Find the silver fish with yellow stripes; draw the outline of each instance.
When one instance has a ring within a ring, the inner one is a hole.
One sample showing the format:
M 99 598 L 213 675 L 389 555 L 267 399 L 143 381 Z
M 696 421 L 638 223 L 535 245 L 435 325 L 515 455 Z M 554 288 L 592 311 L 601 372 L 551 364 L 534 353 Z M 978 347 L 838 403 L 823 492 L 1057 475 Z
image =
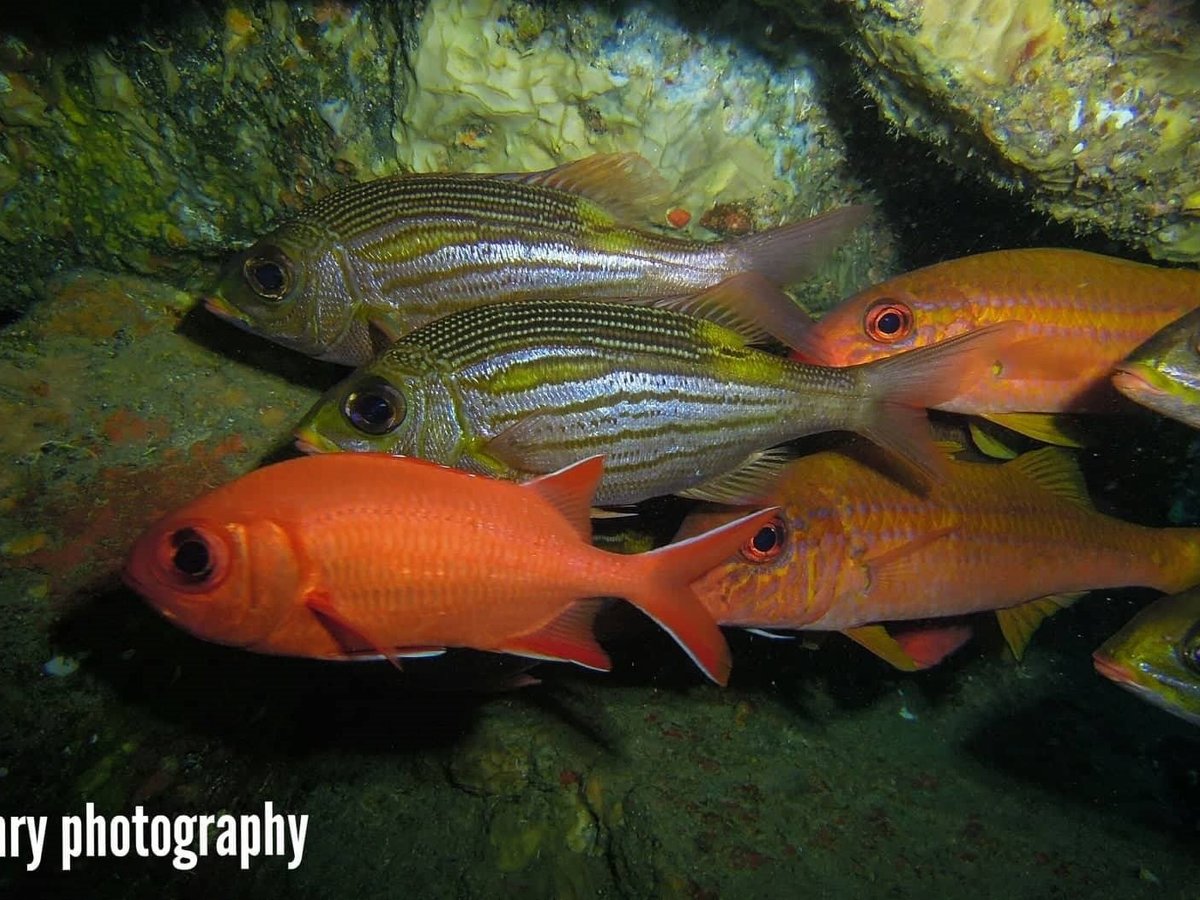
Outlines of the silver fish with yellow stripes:
M 215 292 L 205 298 L 208 309 L 242 327 L 313 357 L 350 365 L 365 364 L 385 345 L 430 320 L 483 303 L 572 297 L 653 302 L 685 297 L 711 287 L 736 272 L 757 271 L 781 286 L 801 280 L 866 217 L 864 206 L 844 207 L 814 218 L 726 241 L 703 242 L 633 227 L 632 222 L 661 221 L 669 206 L 665 182 L 645 159 L 635 154 L 596 155 L 546 172 L 494 175 L 461 173 L 405 174 L 352 185 L 320 200 L 228 261 Z
M 860 366 L 837 369 L 801 364 L 749 346 L 763 335 L 757 323 L 783 317 L 769 308 L 752 323 L 741 318 L 745 309 L 776 302 L 777 294 L 751 290 L 759 276 L 744 274 L 694 299 L 689 307 L 724 321 L 725 325 L 666 309 L 586 301 L 535 301 L 479 307 L 439 319 L 408 335 L 332 390 L 309 412 L 297 431 L 297 445 L 305 451 L 370 450 L 417 456 L 477 473 L 520 480 L 599 453 L 607 463 L 596 501 L 599 506 L 625 505 L 668 493 L 737 504 L 762 493 L 791 456 L 778 444 L 820 431 L 854 430 L 893 451 L 928 478 L 945 462 L 932 440 L 922 404 L 931 395 L 951 397 L 974 372 L 975 361 L 1008 327 L 1000 325 L 927 349 Z

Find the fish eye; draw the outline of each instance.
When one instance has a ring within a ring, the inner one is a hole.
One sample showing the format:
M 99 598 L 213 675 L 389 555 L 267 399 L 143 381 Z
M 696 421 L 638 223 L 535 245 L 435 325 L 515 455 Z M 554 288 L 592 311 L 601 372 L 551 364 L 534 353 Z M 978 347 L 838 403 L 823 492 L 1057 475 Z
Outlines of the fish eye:
M 345 418 L 356 429 L 369 435 L 384 435 L 396 429 L 404 420 L 406 413 L 406 402 L 403 396 L 394 386 L 380 379 L 373 379 L 346 395 L 342 409 Z
M 892 300 L 883 300 L 871 306 L 867 311 L 864 318 L 864 327 L 868 336 L 877 341 L 884 343 L 891 343 L 907 337 L 912 331 L 914 320 L 911 308 L 905 304 Z
M 787 526 L 781 517 L 775 517 L 768 523 L 760 528 L 753 537 L 742 549 L 742 556 L 748 561 L 754 563 L 763 563 L 775 559 L 783 550 L 787 535 Z
M 196 529 L 184 528 L 173 533 L 169 539 L 173 550 L 171 561 L 172 571 L 182 581 L 189 584 L 201 584 L 210 578 L 214 569 L 214 556 L 206 539 Z
M 1200 625 L 1196 625 L 1185 637 L 1180 646 L 1180 658 L 1185 667 L 1195 674 L 1200 676 Z
M 243 264 L 243 274 L 250 288 L 262 299 L 268 301 L 278 301 L 284 299 L 291 287 L 291 277 L 290 264 L 286 256 L 276 248 L 265 248 L 263 253 L 247 258 Z

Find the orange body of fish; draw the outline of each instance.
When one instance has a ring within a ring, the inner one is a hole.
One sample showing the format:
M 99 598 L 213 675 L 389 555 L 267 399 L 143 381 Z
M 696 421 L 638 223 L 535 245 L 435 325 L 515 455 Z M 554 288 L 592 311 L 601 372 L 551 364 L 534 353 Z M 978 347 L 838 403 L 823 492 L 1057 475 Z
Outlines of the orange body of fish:
M 604 465 L 597 456 L 522 485 L 471 475 L 420 460 L 368 453 L 323 455 L 292 460 L 256 470 L 162 518 L 136 542 L 125 570 L 126 581 L 169 619 L 202 639 L 265 653 L 332 659 L 428 655 L 447 647 L 463 647 L 574 662 L 597 669 L 609 669 L 609 658 L 593 639 L 592 620 L 601 597 L 625 597 L 669 631 L 713 680 L 724 684 L 730 665 L 725 639 L 688 585 L 747 541 L 772 513 L 760 512 L 694 540 L 631 557 L 601 551 L 590 544 L 590 501 Z
M 875 623 L 943 617 L 996 610 L 1008 642 L 1018 656 L 1040 620 L 1072 598 L 1063 596 L 1096 588 L 1139 585 L 1174 593 L 1200 582 L 1200 529 L 1149 528 L 1100 514 L 1091 507 L 1073 457 L 1059 448 L 1044 448 L 1003 464 L 950 461 L 946 477 L 923 496 L 915 495 L 864 464 L 837 453 L 818 453 L 792 462 L 769 499 L 782 511 L 733 557 L 693 585 L 711 614 L 722 625 L 767 629 L 842 630 L 879 653 L 859 627 Z M 681 535 L 696 533 L 728 518 L 728 512 L 695 512 L 684 523 Z
M 994 322 L 1019 322 L 1006 352 L 994 361 L 991 378 L 982 378 L 953 400 L 936 405 L 946 411 L 979 414 L 1015 412 L 1074 413 L 1115 411 L 1120 406 L 1108 379 L 1115 364 L 1160 329 L 1200 305 L 1200 271 L 1163 268 L 1076 250 L 1038 248 L 990 252 L 947 261 L 901 275 L 862 291 L 835 307 L 815 324 L 792 356 L 807 362 L 839 366 L 856 364 L 929 345 Z

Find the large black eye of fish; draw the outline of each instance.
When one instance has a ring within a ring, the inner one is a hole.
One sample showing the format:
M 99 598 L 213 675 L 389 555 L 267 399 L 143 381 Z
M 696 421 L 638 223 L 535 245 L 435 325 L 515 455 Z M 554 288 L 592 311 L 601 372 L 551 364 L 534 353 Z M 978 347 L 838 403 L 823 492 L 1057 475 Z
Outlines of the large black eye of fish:
M 247 258 L 243 264 L 243 273 L 247 283 L 254 292 L 265 301 L 281 301 L 291 289 L 291 277 L 290 262 L 284 254 L 275 247 L 267 247 L 260 254 Z
M 1181 643 L 1179 652 L 1182 663 L 1194 674 L 1200 675 L 1200 625 L 1196 625 L 1189 632 Z
M 194 529 L 184 528 L 173 533 L 170 538 L 173 551 L 171 562 L 174 573 L 184 582 L 191 584 L 201 584 L 213 574 L 213 555 L 206 539 Z
M 867 335 L 877 342 L 892 343 L 907 337 L 912 331 L 914 320 L 911 308 L 903 303 L 888 299 L 877 302 L 869 307 L 864 317 L 864 328 Z
M 384 435 L 396 429 L 404 420 L 406 413 L 406 403 L 403 395 L 390 384 L 380 379 L 372 379 L 347 394 L 342 407 L 343 414 L 348 422 L 356 429 L 369 435 Z
M 763 563 L 773 560 L 781 553 L 784 548 L 787 537 L 787 525 L 781 517 L 775 517 L 770 522 L 759 529 L 751 540 L 742 548 L 741 553 L 746 560 L 755 563 Z

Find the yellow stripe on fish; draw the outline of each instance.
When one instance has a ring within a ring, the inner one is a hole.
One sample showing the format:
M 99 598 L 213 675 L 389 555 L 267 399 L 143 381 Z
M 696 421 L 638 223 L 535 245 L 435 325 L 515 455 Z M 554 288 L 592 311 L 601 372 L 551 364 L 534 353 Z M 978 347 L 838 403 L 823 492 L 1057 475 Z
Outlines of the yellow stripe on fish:
M 865 217 L 864 207 L 846 207 L 811 219 L 727 241 L 703 242 L 636 228 L 627 221 L 637 211 L 658 204 L 660 218 L 668 203 L 661 180 L 644 159 L 630 153 L 591 157 L 547 172 L 512 175 L 439 173 L 398 175 L 348 187 L 321 199 L 229 261 L 214 293 L 205 299 L 209 309 L 244 328 L 311 356 L 355 366 L 369 361 L 383 345 L 433 319 L 483 303 L 578 297 L 648 303 L 689 296 L 740 272 L 756 271 L 779 285 L 801 280 Z

